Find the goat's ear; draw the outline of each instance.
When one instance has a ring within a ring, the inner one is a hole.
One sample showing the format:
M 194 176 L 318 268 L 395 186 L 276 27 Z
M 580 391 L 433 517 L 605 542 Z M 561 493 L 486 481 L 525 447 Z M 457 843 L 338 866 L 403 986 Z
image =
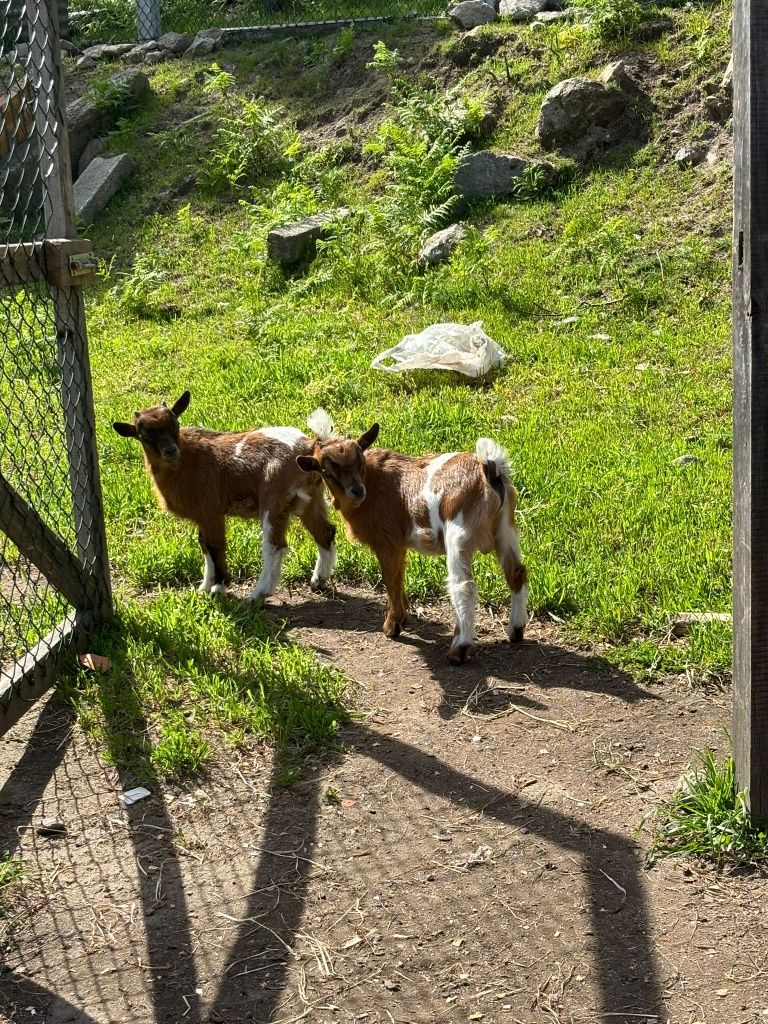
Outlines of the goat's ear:
M 122 436 L 136 438 L 138 437 L 136 429 L 133 424 L 124 422 L 113 422 L 113 429 Z
M 297 456 L 296 461 L 299 468 L 306 472 L 320 472 L 320 464 L 318 460 L 311 456 Z
M 357 443 L 360 449 L 364 451 L 374 443 L 378 436 L 380 429 L 379 423 L 375 423 L 358 439 Z
M 177 418 L 183 414 L 189 405 L 191 397 L 189 390 L 186 390 L 177 400 L 172 407 L 171 410 Z

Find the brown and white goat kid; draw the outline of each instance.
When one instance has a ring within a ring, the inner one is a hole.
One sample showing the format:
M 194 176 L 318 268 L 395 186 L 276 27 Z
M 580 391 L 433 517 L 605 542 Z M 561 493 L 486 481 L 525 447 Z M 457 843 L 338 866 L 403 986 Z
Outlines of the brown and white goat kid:
M 318 544 L 318 555 L 311 582 L 313 589 L 320 589 L 332 575 L 336 560 L 335 527 L 330 523 L 321 478 L 307 475 L 298 468 L 295 458 L 312 455 L 313 443 L 303 432 L 291 427 L 269 427 L 242 432 L 221 433 L 198 427 L 179 427 L 179 418 L 189 405 L 190 394 L 187 390 L 169 409 L 165 404 L 134 413 L 132 423 L 114 422 L 113 427 L 122 436 L 136 438 L 142 444 L 144 458 L 161 506 L 176 516 L 193 521 L 198 527 L 198 536 L 205 560 L 205 574 L 199 590 L 215 594 L 224 591 L 229 580 L 226 562 L 226 516 L 261 519 L 263 570 L 248 599 L 258 601 L 272 594 L 279 584 L 283 560 L 287 551 L 286 532 L 290 515 L 297 516 Z
M 324 410 L 316 410 L 307 422 L 314 435 L 314 455 L 298 455 L 297 464 L 310 474 L 319 472 L 329 488 L 335 506 L 346 520 L 348 536 L 369 546 L 377 556 L 388 595 L 388 609 L 383 628 L 386 636 L 398 637 L 408 609 L 403 583 L 408 548 L 426 554 L 447 555 L 448 591 L 455 615 L 456 626 L 448 660 L 463 664 L 468 648 L 473 644 L 477 589 L 472 573 L 472 554 L 495 552 L 511 592 L 508 631 L 510 641 L 521 642 L 527 621 L 527 571 L 522 561 L 515 519 L 516 492 L 512 484 L 507 452 L 493 441 L 484 437 L 477 442 L 475 454 L 453 452 L 415 458 L 384 449 L 368 450 L 380 433 L 376 423 L 356 441 L 336 435 L 330 418 Z

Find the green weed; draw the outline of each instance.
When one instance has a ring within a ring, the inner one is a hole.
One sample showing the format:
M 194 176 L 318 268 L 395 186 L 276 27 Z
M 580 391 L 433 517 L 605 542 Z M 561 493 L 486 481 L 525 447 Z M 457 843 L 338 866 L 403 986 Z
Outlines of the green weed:
M 649 854 L 649 861 L 672 855 L 686 855 L 713 861 L 719 868 L 728 863 L 768 861 L 768 827 L 759 827 L 751 821 L 744 794 L 736 791 L 733 759 L 729 757 L 719 764 L 710 749 L 699 753 L 699 766 L 691 770 L 681 781 L 675 794 L 659 810 L 659 823 Z
M 201 179 L 202 184 L 212 189 L 232 188 L 253 184 L 288 172 L 300 150 L 300 140 L 295 128 L 286 123 L 284 113 L 279 107 L 271 106 L 261 99 L 242 98 L 232 109 L 221 115 Z

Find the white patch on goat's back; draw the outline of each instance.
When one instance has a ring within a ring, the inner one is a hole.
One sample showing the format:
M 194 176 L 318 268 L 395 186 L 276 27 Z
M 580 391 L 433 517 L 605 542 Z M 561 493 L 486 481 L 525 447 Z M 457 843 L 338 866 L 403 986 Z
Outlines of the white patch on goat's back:
M 243 449 L 246 443 L 245 438 L 236 444 L 234 448 L 234 458 L 238 459 L 241 458 Z
M 437 456 L 426 466 L 424 483 L 421 495 L 427 506 L 429 514 L 431 528 L 436 538 L 441 530 L 442 524 L 439 512 L 439 507 L 443 492 L 433 488 L 433 478 L 440 469 L 458 453 L 452 452 Z
M 291 427 L 266 427 L 261 429 L 257 432 L 285 445 L 290 448 L 296 447 L 301 440 L 306 440 L 306 436 L 301 430 Z

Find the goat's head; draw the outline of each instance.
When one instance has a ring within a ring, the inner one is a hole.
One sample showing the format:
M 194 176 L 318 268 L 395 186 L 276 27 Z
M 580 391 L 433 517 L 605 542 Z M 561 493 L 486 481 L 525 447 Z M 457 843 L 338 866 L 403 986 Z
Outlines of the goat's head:
M 328 487 L 336 504 L 352 505 L 356 509 L 366 498 L 365 475 L 365 450 L 373 444 L 379 433 L 379 424 L 375 423 L 356 440 L 334 434 L 330 417 L 319 409 L 310 417 L 309 424 L 314 433 L 314 456 L 297 456 L 298 467 L 307 472 L 319 472 Z
M 169 408 L 166 403 L 140 411 L 134 412 L 132 423 L 118 422 L 113 423 L 114 430 L 122 436 L 138 439 L 151 463 L 158 460 L 173 465 L 178 463 L 180 456 L 178 419 L 188 406 L 190 401 L 190 391 L 185 391 L 179 399 Z

